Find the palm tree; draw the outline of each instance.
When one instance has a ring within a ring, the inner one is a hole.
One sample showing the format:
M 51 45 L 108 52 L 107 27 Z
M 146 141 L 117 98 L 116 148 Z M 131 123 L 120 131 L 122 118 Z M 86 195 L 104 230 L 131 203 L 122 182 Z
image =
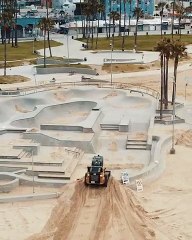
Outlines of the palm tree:
M 160 52 L 160 57 L 161 75 L 161 90 L 160 109 L 160 118 L 162 118 L 163 103 L 165 105 L 165 109 L 167 109 L 168 105 L 168 77 L 169 65 L 169 61 L 171 54 L 172 44 L 170 39 L 164 38 L 158 42 L 156 48 L 155 46 L 155 50 Z
M 168 4 L 165 2 L 159 2 L 157 6 L 157 9 L 160 10 L 161 22 L 161 39 L 162 37 L 162 25 L 163 17 L 164 9 L 168 7 Z
M 96 43 L 96 47 L 95 47 L 97 50 L 98 40 L 99 29 L 99 25 L 100 15 L 105 11 L 105 7 L 104 4 L 100 3 L 97 5 L 97 21 L 98 19 L 97 24 L 97 32 Z
M 144 16 L 144 14 L 143 10 L 139 7 L 135 7 L 134 12 L 133 10 L 133 15 L 136 19 L 136 24 L 135 31 L 134 36 L 135 34 L 134 41 L 134 48 L 136 52 L 137 50 L 137 38 L 138 24 L 139 19 Z
M 176 95 L 176 86 L 177 74 L 177 70 L 178 66 L 179 58 L 181 58 L 187 55 L 186 50 L 185 52 L 186 48 L 185 44 L 180 41 L 180 39 L 176 39 L 178 40 L 173 40 L 171 46 L 171 58 L 175 59 L 174 60 L 174 81 L 172 95 L 172 105 L 175 101 Z
M 113 30 L 112 41 L 112 45 L 114 48 L 114 40 L 115 26 L 115 21 L 119 20 L 120 16 L 120 14 L 116 11 L 112 11 L 109 15 L 109 16 L 112 21 L 113 25 Z

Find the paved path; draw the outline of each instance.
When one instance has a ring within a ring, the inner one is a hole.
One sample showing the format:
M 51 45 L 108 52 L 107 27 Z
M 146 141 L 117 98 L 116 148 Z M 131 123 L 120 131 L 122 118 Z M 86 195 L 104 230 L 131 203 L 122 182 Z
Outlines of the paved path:
M 23 83 L 12 84 L 11 87 L 17 87 L 31 85 L 35 85 L 35 81 L 38 84 L 42 82 L 49 82 L 54 76 L 57 82 L 81 81 L 81 74 L 76 74 L 72 76 L 68 74 L 54 74 L 40 75 L 36 75 L 35 70 L 33 65 L 28 66 L 13 67 L 7 69 L 7 75 L 22 75 L 27 77 L 31 79 L 31 81 Z M 110 58 L 111 52 L 104 51 L 99 53 L 94 53 L 91 51 L 86 51 L 82 49 L 82 44 L 80 41 L 74 40 L 70 38 L 68 42 L 69 44 L 69 56 L 73 58 L 82 58 L 86 57 L 88 61 L 84 63 L 99 65 L 103 65 L 103 58 Z M 67 37 L 60 34 L 52 35 L 52 39 L 62 42 L 64 45 L 52 48 L 53 55 L 60 57 L 67 56 Z M 113 74 L 113 79 L 136 77 L 147 75 L 156 75 L 160 74 L 160 70 L 152 70 L 154 71 L 134 72 Z M 119 51 L 120 52 L 113 52 L 113 58 L 119 58 L 126 59 L 124 58 L 135 59 L 141 62 L 142 58 L 142 53 L 133 53 L 127 51 L 123 52 Z M 143 62 L 145 63 L 153 61 L 159 59 L 159 53 L 155 52 L 144 52 Z M 183 71 L 191 69 L 191 64 L 187 63 L 178 67 L 178 71 Z M 110 74 L 103 75 L 97 76 L 98 79 L 109 80 L 109 82 L 111 77 Z M 192 45 L 189 45 L 187 49 L 188 53 L 192 53 Z M 6 84 L 1 84 L 1 88 L 8 87 L 10 86 Z M 173 68 L 170 68 L 169 72 L 170 76 L 173 72 Z M 0 74 L 3 75 L 3 69 L 0 69 Z M 48 56 L 48 49 L 46 49 L 46 55 Z M 40 50 L 40 53 L 43 54 L 43 50 Z

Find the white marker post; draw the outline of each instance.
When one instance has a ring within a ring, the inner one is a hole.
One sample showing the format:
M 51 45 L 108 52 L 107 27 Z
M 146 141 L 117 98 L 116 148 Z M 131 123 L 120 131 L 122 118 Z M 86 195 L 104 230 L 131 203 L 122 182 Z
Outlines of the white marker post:
M 138 179 L 137 181 L 136 179 L 136 184 L 137 192 L 143 192 L 143 188 L 142 179 Z

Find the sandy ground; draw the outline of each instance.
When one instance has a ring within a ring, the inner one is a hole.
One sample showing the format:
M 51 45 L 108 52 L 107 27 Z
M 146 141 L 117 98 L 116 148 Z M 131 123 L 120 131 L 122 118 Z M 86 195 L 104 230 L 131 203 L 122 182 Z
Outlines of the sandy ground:
M 77 182 L 65 187 L 63 195 L 59 200 L 42 232 L 29 238 L 31 240 L 58 240 L 65 239 L 72 240 L 76 239 L 83 240 L 88 239 L 92 240 L 103 239 L 116 239 L 123 240 L 127 239 L 134 240 L 154 239 L 158 236 L 162 239 L 167 239 L 164 235 L 158 231 L 154 232 L 155 225 L 154 221 L 149 217 L 147 212 L 143 208 L 135 197 L 133 192 L 123 186 L 117 181 L 112 178 L 107 188 L 101 188 L 85 187 L 82 181 Z

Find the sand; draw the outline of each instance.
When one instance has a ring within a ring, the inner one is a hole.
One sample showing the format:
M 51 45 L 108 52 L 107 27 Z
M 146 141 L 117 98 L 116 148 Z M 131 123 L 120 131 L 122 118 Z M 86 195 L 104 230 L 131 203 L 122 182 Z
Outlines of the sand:
M 192 199 L 192 180 L 191 176 L 192 168 L 192 158 L 191 160 L 192 153 L 192 149 L 188 147 L 176 145 L 176 155 L 168 155 L 166 161 L 166 168 L 163 174 L 159 179 L 144 186 L 144 193 L 138 193 L 137 196 L 141 202 L 141 204 L 155 222 L 158 229 L 162 232 L 167 234 L 168 239 L 191 240 L 192 238 L 192 207 L 191 203 Z
M 154 223 L 135 197 L 133 192 L 123 186 L 117 181 L 112 178 L 109 183 L 108 187 L 106 188 L 85 187 L 83 182 L 79 181 L 70 185 L 70 188 L 66 187 L 63 194 L 60 198 L 58 203 L 52 212 L 51 216 L 41 233 L 30 237 L 29 240 L 72 240 L 76 239 L 83 240 L 89 239 L 94 240 L 100 239 L 104 240 L 113 239 L 123 239 L 135 240 L 156 239 L 156 232 L 154 230 L 155 226 Z M 157 233 L 163 237 L 163 235 L 158 232 Z

